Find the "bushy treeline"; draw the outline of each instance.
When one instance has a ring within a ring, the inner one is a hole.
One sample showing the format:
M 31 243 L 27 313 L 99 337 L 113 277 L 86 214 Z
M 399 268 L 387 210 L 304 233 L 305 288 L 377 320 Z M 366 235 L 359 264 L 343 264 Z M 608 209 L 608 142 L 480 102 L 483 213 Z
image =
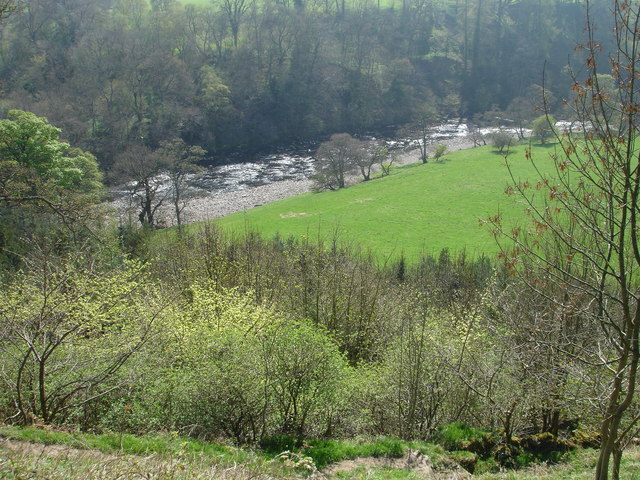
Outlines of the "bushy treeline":
M 355 132 L 411 122 L 429 105 L 433 122 L 440 115 L 451 117 L 507 108 L 515 98 L 517 109 L 526 86 L 542 83 L 540 71 L 546 65 L 546 86 L 560 101 L 571 81 L 560 73 L 583 28 L 581 3 L 572 1 L 470 2 L 337 2 L 253 0 L 227 0 L 196 6 L 175 1 L 116 0 L 84 1 L 33 0 L 28 2 L 4 24 L 0 46 L 0 80 L 3 89 L 2 110 L 17 108 L 34 112 L 61 127 L 72 144 L 94 153 L 106 171 L 121 153 L 144 146 L 154 150 L 164 141 L 179 137 L 189 145 L 199 145 L 212 154 L 226 150 L 253 149 L 334 132 Z M 597 8 L 608 8 L 607 2 L 595 2 Z
M 472 260 L 444 252 L 437 258 L 425 257 L 419 264 L 392 263 L 383 267 L 340 246 L 337 240 L 317 246 L 306 241 L 266 241 L 253 234 L 234 240 L 209 225 L 192 234 L 173 237 L 163 232 L 137 246 L 139 261 L 99 249 L 70 255 L 32 254 L 32 261 L 3 284 L 0 330 L 0 410 L 3 420 L 15 423 L 75 424 L 82 429 L 143 432 L 163 429 L 211 438 L 226 437 L 241 444 L 256 444 L 283 433 L 297 438 L 367 435 L 391 435 L 408 439 L 429 439 L 445 423 L 462 422 L 500 432 L 501 444 L 516 445 L 518 435 L 537 432 L 561 433 L 568 424 L 588 428 L 597 417 L 599 369 L 575 361 L 570 349 L 597 343 L 600 332 L 579 318 L 558 318 L 553 305 L 526 291 L 512 279 L 496 271 L 486 259 Z

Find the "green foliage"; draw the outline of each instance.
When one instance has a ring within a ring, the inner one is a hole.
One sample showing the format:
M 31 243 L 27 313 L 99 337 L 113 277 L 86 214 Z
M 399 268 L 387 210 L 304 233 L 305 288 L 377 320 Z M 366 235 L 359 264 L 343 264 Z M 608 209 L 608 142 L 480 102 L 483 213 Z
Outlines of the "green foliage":
M 435 146 L 435 148 L 433 154 L 433 156 L 436 161 L 440 161 L 444 156 L 447 151 L 448 147 L 444 144 L 440 143 Z
M 497 149 L 499 153 L 503 153 L 504 149 L 506 148 L 508 149 L 515 141 L 511 134 L 507 132 L 503 131 L 499 131 L 491 135 L 493 146 Z
M 566 62 L 558 59 L 570 53 L 582 30 L 574 20 L 583 13 L 579 4 L 555 1 L 549 3 L 519 2 L 505 10 L 498 1 L 488 2 L 476 17 L 473 3 L 456 8 L 449 2 L 434 3 L 428 10 L 415 3 L 399 8 L 391 0 L 363 4 L 358 2 L 256 2 L 253 10 L 246 1 L 231 0 L 227 2 L 157 0 L 107 3 L 71 4 L 61 11 L 48 3 L 25 9 L 5 22 L 8 33 L 1 41 L 7 53 L 0 71 L 6 105 L 26 105 L 60 122 L 78 145 L 92 145 L 105 167 L 112 164 L 116 154 L 141 139 L 153 150 L 165 139 L 180 135 L 191 145 L 202 145 L 209 151 L 262 148 L 339 131 L 362 131 L 410 122 L 426 113 L 432 123 L 438 112 L 452 118 L 489 110 L 494 105 L 508 105 L 512 99 L 527 93 L 522 88 L 539 75 L 540 66 L 553 50 L 559 55 L 547 64 L 546 86 L 563 93 L 569 82 L 560 72 Z
M 590 430 L 576 429 L 572 434 L 570 441 L 580 447 L 585 448 L 599 448 L 601 444 L 600 433 L 594 430 Z
M 219 111 L 230 103 L 230 89 L 224 84 L 211 66 L 206 65 L 201 68 L 201 77 L 200 98 L 203 105 L 208 111 L 215 113 Z
M 552 137 L 555 131 L 555 127 L 556 119 L 551 115 L 546 115 L 546 114 L 538 117 L 534 120 L 531 126 L 532 134 L 539 139 L 542 144 L 544 144 L 548 138 Z
M 316 466 L 321 469 L 335 462 L 362 457 L 401 457 L 411 448 L 431 453 L 434 446 L 422 443 L 411 443 L 393 437 L 346 439 L 317 439 L 309 438 L 303 439 L 289 435 L 274 435 L 263 439 L 260 444 L 263 451 L 274 455 L 284 451 L 299 451 L 312 458 Z
M 478 455 L 472 452 L 466 451 L 454 451 L 449 454 L 452 460 L 453 460 L 462 466 L 466 470 L 471 473 L 475 473 L 477 462 L 478 464 Z
M 548 432 L 544 432 L 542 433 L 526 436 L 520 439 L 520 445 L 524 451 L 530 453 L 536 457 L 545 460 L 554 455 L 554 453 L 562 453 L 573 449 L 577 446 L 570 441 L 564 440 Z
M 401 457 L 407 450 L 407 443 L 397 439 L 391 438 L 382 438 L 377 440 L 371 441 L 325 440 L 306 440 L 303 451 L 312 458 L 319 469 L 323 468 L 338 461 L 360 457 L 380 457 L 384 456 L 393 457 Z
M 323 433 L 342 400 L 347 365 L 335 344 L 323 330 L 308 323 L 285 320 L 272 309 L 256 306 L 251 295 L 218 288 L 211 284 L 195 282 L 187 292 L 186 301 L 163 327 L 162 340 L 158 339 L 159 355 L 142 368 L 155 370 L 154 374 L 139 384 L 140 392 L 129 400 L 135 412 L 148 423 L 166 427 L 198 425 L 194 432 L 206 436 L 216 436 L 222 433 L 240 444 L 257 443 L 265 436 L 276 434 L 294 434 L 299 437 Z M 118 426 L 118 411 L 110 416 Z M 134 427 L 144 424 L 136 421 Z
M 140 265 L 131 262 L 107 272 L 92 269 L 91 261 L 79 257 L 56 264 L 49 258 L 44 258 L 27 273 L 18 273 L 9 283 L 2 285 L 0 292 L 4 300 L 0 315 L 0 357 L 4 366 L 0 380 L 10 395 L 10 404 L 0 405 L 0 409 L 8 416 L 23 424 L 29 424 L 37 419 L 47 422 L 62 422 L 81 412 L 83 406 L 106 395 L 119 387 L 118 372 L 131 356 L 139 350 L 148 338 L 161 304 L 155 289 L 147 285 Z
M 7 119 L 0 120 L 0 171 L 2 175 L 0 179 L 0 195 L 16 197 L 23 195 L 46 195 L 46 186 L 50 181 L 52 185 L 92 195 L 102 189 L 102 177 L 98 169 L 96 159 L 92 155 L 77 148 L 71 149 L 69 144 L 59 141 L 61 130 L 49 124 L 45 118 L 39 117 L 32 113 L 18 110 L 9 110 Z
M 18 110 L 10 110 L 6 119 L 0 120 L 0 215 L 3 219 L 0 226 L 0 261 L 13 269 L 23 265 L 25 255 L 36 243 L 42 249 L 54 248 L 59 251 L 72 245 L 87 242 L 90 237 L 89 228 L 98 224 L 103 215 L 95 206 L 103 192 L 102 177 L 96 158 L 91 154 L 60 141 L 60 130 L 34 114 Z

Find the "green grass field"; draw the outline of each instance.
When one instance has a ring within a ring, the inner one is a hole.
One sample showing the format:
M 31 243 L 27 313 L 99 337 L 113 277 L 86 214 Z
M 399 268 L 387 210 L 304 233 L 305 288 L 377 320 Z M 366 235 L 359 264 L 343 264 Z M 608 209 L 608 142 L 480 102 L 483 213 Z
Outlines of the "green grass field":
M 397 168 L 390 176 L 355 185 L 341 190 L 306 194 L 272 203 L 216 220 L 220 227 L 234 234 L 250 231 L 260 232 L 265 238 L 280 237 L 301 239 L 305 237 L 329 239 L 337 235 L 339 241 L 351 243 L 371 252 L 380 260 L 399 257 L 402 253 L 409 262 L 425 254 L 436 254 L 446 248 L 453 252 L 465 251 L 470 256 L 495 255 L 499 249 L 488 228 L 480 226 L 481 220 L 500 213 L 508 224 L 524 217 L 524 206 L 521 199 L 504 193 L 510 177 L 503 158 L 489 146 L 449 153 L 441 163 L 415 164 Z M 535 171 L 529 161 L 525 159 L 525 145 L 512 148 L 509 158 L 517 179 L 536 181 Z M 551 169 L 553 165 L 549 155 L 555 150 L 553 146 L 533 146 L 533 157 L 545 168 Z

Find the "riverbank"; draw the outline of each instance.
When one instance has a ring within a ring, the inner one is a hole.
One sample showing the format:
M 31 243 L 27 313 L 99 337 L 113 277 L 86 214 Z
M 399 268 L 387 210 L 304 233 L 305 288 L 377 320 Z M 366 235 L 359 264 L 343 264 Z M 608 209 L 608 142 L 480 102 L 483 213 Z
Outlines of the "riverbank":
M 222 217 L 234 213 L 247 210 L 255 207 L 308 192 L 312 190 L 313 182 L 307 178 L 300 180 L 284 180 L 265 185 L 247 188 L 242 190 L 213 194 L 195 198 L 190 201 L 184 212 L 185 223 L 190 223 Z M 455 151 L 474 147 L 473 141 L 467 137 L 456 137 L 440 142 L 447 145 L 449 151 Z M 420 161 L 419 150 L 415 149 L 410 151 L 400 153 L 394 163 L 395 167 Z
M 275 181 L 269 184 L 249 187 L 240 190 L 219 192 L 205 194 L 190 199 L 183 212 L 184 223 L 191 223 L 219 218 L 234 213 L 248 210 L 255 207 L 312 191 L 313 181 L 309 179 L 291 179 Z M 473 141 L 468 137 L 452 137 L 438 142 L 447 145 L 449 152 L 474 147 Z M 418 148 L 407 151 L 402 151 L 397 154 L 393 166 L 400 166 L 421 161 Z M 124 198 L 114 204 L 118 211 L 121 218 L 136 218 L 135 206 L 130 206 Z M 160 223 L 167 226 L 174 225 L 174 217 L 173 212 L 168 206 L 159 211 Z M 353 182 L 357 181 L 357 177 L 353 177 Z M 434 143 L 431 148 L 435 147 Z

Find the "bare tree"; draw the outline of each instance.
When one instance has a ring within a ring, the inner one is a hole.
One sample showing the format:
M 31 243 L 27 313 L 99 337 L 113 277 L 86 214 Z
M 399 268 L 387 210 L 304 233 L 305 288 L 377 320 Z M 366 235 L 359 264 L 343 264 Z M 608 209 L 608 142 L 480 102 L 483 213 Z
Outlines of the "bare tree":
M 162 154 L 166 157 L 165 161 L 171 190 L 170 194 L 174 209 L 177 224 L 180 230 L 182 223 L 182 212 L 186 207 L 189 199 L 193 197 L 193 189 L 190 189 L 187 183 L 187 176 L 196 174 L 204 169 L 197 164 L 204 156 L 207 152 L 199 146 L 188 146 L 182 139 L 173 139 L 162 144 L 161 149 Z
M 427 163 L 429 158 L 428 145 L 429 135 L 431 131 L 431 127 L 436 123 L 438 119 L 437 110 L 432 106 L 428 104 L 425 104 L 418 108 L 414 116 L 414 121 L 408 128 L 412 129 L 418 133 L 418 145 L 420 153 L 420 158 L 423 164 Z
M 550 298 L 566 315 L 577 315 L 599 325 L 601 334 L 593 351 L 580 350 L 581 361 L 605 368 L 608 378 L 602 393 L 601 447 L 595 474 L 596 480 L 619 479 L 622 453 L 630 438 L 639 432 L 637 413 L 630 412 L 638 384 L 640 316 L 640 242 L 638 238 L 640 207 L 640 163 L 636 141 L 640 132 L 638 93 L 640 5 L 617 1 L 613 2 L 615 49 L 608 60 L 617 88 L 614 92 L 600 84 L 599 67 L 600 43 L 596 42 L 594 20 L 588 15 L 588 41 L 580 47 L 586 56 L 587 78 L 583 82 L 576 78 L 572 88 L 575 95 L 572 104 L 584 134 L 556 136 L 561 152 L 550 156 L 556 169 L 547 175 L 540 167 L 543 160 L 530 158 L 539 173 L 538 182 L 519 182 L 512 173 L 513 184 L 510 190 L 524 198 L 531 216 L 531 228 L 505 231 L 497 217 L 493 219 L 494 226 L 514 243 L 504 252 L 507 265 L 518 271 L 533 289 Z M 563 292 L 551 296 L 548 291 Z
M 148 292 L 143 292 L 143 274 L 140 265 L 129 264 L 120 271 L 114 271 L 106 275 L 97 268 L 95 260 L 78 255 L 73 259 L 58 259 L 46 252 L 37 252 L 33 257 L 27 273 L 20 273 L 0 290 L 3 300 L 0 310 L 0 357 L 3 367 L 0 372 L 0 382 L 8 393 L 15 412 L 12 418 L 23 424 L 30 424 L 37 418 L 46 423 L 63 420 L 74 410 L 107 395 L 122 385 L 115 378 L 122 367 L 150 338 L 153 324 L 164 308 L 155 296 Z
M 386 176 L 390 174 L 392 164 L 395 160 L 395 154 L 390 154 L 389 149 L 386 147 L 380 145 L 376 145 L 373 150 L 372 155 L 374 160 L 378 165 L 380 169 L 382 176 Z
M 359 170 L 363 178 L 363 181 L 368 181 L 371 179 L 371 175 L 374 165 L 380 162 L 377 153 L 380 153 L 379 148 L 375 145 L 368 145 L 364 142 L 359 142 L 359 145 L 354 145 L 352 156 L 353 162 Z
M 254 4 L 253 0 L 222 0 L 222 9 L 227 15 L 233 38 L 234 47 L 238 47 L 238 42 L 240 26 L 242 19 L 246 13 Z
M 349 134 L 344 133 L 331 135 L 330 140 L 321 144 L 316 154 L 316 173 L 314 177 L 316 185 L 319 189 L 328 189 L 333 190 L 345 187 L 346 183 L 345 178 L 348 173 L 360 168 L 366 181 L 366 176 L 367 170 L 363 168 L 360 164 L 365 165 L 360 159 L 367 153 L 363 142 L 353 138 Z
M 119 155 L 115 162 L 112 174 L 120 180 L 128 182 L 127 186 L 132 200 L 138 203 L 140 208 L 138 217 L 141 224 L 152 228 L 156 227 L 156 213 L 168 196 L 168 191 L 162 188 L 164 183 L 161 175 L 165 172 L 168 166 L 166 157 L 159 151 L 154 151 L 143 145 L 133 145 Z

